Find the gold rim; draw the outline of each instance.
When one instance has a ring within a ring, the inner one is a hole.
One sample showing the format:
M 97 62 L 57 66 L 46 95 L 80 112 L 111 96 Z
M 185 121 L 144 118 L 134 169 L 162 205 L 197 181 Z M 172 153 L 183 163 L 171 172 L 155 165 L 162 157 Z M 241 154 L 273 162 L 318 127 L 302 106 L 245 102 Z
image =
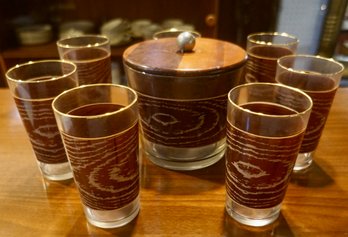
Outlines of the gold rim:
M 274 36 L 283 37 L 289 39 L 293 40 L 292 41 L 287 43 L 276 43 L 276 45 L 295 45 L 299 43 L 299 39 L 295 36 L 284 32 L 258 32 L 260 33 L 255 33 L 248 35 L 247 40 L 252 43 L 257 44 L 263 44 L 267 45 L 267 42 L 253 39 L 252 38 L 256 36 Z
M 344 71 L 344 67 L 343 64 L 340 63 L 332 58 L 328 58 L 317 55 L 316 55 L 297 54 L 293 55 L 287 55 L 282 57 L 277 60 L 277 65 L 283 69 L 286 70 L 290 69 L 282 64 L 281 65 L 281 61 L 291 58 L 292 58 L 296 60 L 296 58 L 306 59 L 310 59 L 319 60 L 332 63 L 336 65 L 338 68 L 337 72 L 329 73 L 321 73 L 322 75 L 331 76 L 337 75 L 342 73 Z M 292 68 L 292 71 L 300 74 L 309 73 L 302 70 L 297 70 Z
M 110 42 L 109 38 L 103 35 L 94 35 L 89 34 L 85 35 L 77 36 L 72 36 L 58 40 L 57 42 L 57 46 L 59 47 L 66 48 L 76 48 L 95 47 L 101 47 L 106 46 L 111 43 Z M 72 45 L 68 43 L 71 40 L 75 40 L 81 38 L 79 39 L 88 38 L 92 38 L 99 39 L 103 39 L 104 41 L 91 44 L 76 45 Z M 67 43 L 63 43 L 66 41 L 67 41 Z
M 5 75 L 6 75 L 7 80 L 17 83 L 23 83 L 30 84 L 41 83 L 46 82 L 59 80 L 67 77 L 70 76 L 75 73 L 77 69 L 75 64 L 71 62 L 63 60 L 41 60 L 37 61 L 30 61 L 22 64 L 18 64 L 14 66 L 7 71 Z M 46 63 L 54 63 L 71 65 L 73 68 L 71 72 L 58 76 L 52 76 L 51 78 L 38 81 L 34 81 L 28 80 L 30 81 L 25 80 L 12 78 L 10 75 L 13 71 L 23 67 L 33 65 L 43 64 Z
M 303 115 L 307 113 L 312 109 L 313 103 L 311 97 L 304 92 L 297 88 L 291 87 L 286 85 L 275 83 L 265 83 L 255 82 L 257 83 L 252 83 L 244 84 L 237 86 L 230 90 L 228 94 L 228 101 L 233 105 L 239 109 L 245 112 L 255 115 L 263 116 L 264 117 L 285 118 L 297 117 Z M 285 88 L 291 91 L 295 91 L 298 93 L 303 95 L 309 101 L 309 105 L 308 108 L 301 112 L 297 112 L 296 114 L 286 115 L 273 115 L 256 112 L 244 108 L 235 103 L 231 98 L 231 95 L 234 91 L 244 87 L 254 86 L 252 85 L 256 85 L 272 87 L 280 87 Z
M 137 94 L 134 90 L 129 87 L 121 85 L 114 84 L 108 83 L 98 83 L 100 84 L 95 84 L 83 85 L 67 90 L 63 92 L 55 98 L 52 102 L 52 107 L 54 111 L 62 116 L 70 117 L 70 118 L 91 119 L 100 118 L 117 114 L 131 107 L 135 104 L 137 103 L 138 98 Z M 62 112 L 57 109 L 55 105 L 60 98 L 68 93 L 70 93 L 76 90 L 79 90 L 84 88 L 88 88 L 89 87 L 113 87 L 122 88 L 126 90 L 131 92 L 134 96 L 134 99 L 127 105 L 123 107 L 118 110 L 112 112 L 108 112 L 103 114 L 98 115 L 82 116 L 76 115 L 72 115 Z

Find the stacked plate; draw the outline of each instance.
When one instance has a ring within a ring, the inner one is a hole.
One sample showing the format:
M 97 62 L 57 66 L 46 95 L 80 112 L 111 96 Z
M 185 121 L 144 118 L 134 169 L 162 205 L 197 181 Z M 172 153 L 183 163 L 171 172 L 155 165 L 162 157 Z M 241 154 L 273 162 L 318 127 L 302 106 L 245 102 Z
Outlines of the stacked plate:
M 36 25 L 31 25 L 19 27 L 16 30 L 17 37 L 19 41 L 22 45 L 37 45 L 47 43 L 51 41 L 53 36 L 52 29 L 51 25 L 47 24 L 40 24 Z
M 129 22 L 127 20 L 120 18 L 116 18 L 107 22 L 102 25 L 100 30 L 101 34 L 106 36 L 108 37 L 110 41 L 110 45 L 114 45 L 113 46 L 127 43 L 132 40 L 130 39 L 132 38 L 130 32 L 131 27 Z

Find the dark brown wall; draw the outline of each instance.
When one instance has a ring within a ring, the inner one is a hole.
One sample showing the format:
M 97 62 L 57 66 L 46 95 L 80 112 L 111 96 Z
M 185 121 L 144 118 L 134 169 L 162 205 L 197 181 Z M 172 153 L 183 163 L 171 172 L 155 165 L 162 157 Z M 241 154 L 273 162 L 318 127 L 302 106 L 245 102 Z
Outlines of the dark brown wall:
M 220 5 L 220 9 L 218 35 L 219 38 L 231 41 L 244 47 L 245 45 L 247 35 L 251 33 L 263 31 L 274 31 L 276 27 L 279 5 L 280 1 L 276 0 L 221 0 Z

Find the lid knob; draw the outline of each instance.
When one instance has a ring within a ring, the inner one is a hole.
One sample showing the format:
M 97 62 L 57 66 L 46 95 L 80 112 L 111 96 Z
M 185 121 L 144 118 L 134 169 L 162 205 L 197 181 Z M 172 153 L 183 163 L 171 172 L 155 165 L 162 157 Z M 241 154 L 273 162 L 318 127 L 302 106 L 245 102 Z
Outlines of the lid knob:
M 181 53 L 188 52 L 192 52 L 196 42 L 196 36 L 190 32 L 189 31 L 185 31 L 185 32 L 180 33 L 177 38 L 177 42 L 179 47 L 179 52 Z

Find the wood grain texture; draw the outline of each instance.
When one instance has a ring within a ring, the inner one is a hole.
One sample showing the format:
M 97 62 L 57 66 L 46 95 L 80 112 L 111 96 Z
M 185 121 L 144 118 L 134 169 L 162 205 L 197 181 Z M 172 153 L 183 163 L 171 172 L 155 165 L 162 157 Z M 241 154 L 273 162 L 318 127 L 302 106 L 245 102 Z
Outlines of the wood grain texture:
M 0 236 L 153 236 L 178 236 L 182 237 L 195 236 L 252 236 L 261 237 L 268 236 L 309 237 L 344 236 L 348 235 L 348 111 L 346 103 L 348 99 L 348 88 L 340 88 L 337 94 L 315 157 L 314 165 L 305 173 L 293 175 L 283 204 L 280 218 L 272 225 L 261 228 L 251 228 L 240 225 L 227 216 L 224 209 L 225 203 L 224 164 L 223 160 L 208 168 L 189 172 L 179 172 L 162 169 L 149 162 L 146 157 L 142 157 L 141 176 L 141 209 L 137 218 L 129 224 L 121 228 L 105 230 L 87 224 L 76 188 L 72 180 L 60 183 L 43 181 L 36 165 L 34 155 L 8 89 L 0 89 L 0 155 L 1 159 L 0 170 L 1 174 L 0 185 Z

